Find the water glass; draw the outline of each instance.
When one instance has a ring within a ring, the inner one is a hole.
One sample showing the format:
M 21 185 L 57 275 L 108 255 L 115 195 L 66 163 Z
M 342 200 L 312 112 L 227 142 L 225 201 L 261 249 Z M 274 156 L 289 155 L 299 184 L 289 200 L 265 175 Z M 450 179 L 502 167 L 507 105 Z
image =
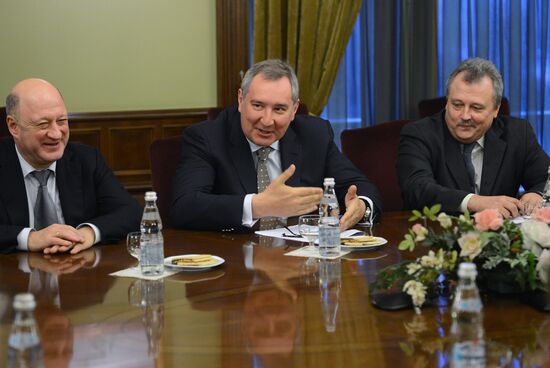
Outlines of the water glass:
M 299 217 L 299 231 L 300 235 L 308 240 L 309 246 L 314 246 L 315 241 L 318 237 L 319 233 L 319 215 L 304 215 Z
M 126 242 L 127 246 L 127 249 L 131 256 L 135 257 L 139 262 L 140 258 L 140 241 L 141 233 L 139 232 L 131 232 L 127 234 Z

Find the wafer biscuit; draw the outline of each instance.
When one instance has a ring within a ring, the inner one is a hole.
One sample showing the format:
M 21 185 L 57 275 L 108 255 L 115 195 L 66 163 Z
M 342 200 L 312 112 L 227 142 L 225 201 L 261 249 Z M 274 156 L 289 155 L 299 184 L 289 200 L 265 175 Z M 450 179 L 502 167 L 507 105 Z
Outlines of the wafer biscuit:
M 216 259 L 211 256 L 213 255 L 205 254 L 189 256 L 173 259 L 172 262 L 173 265 L 184 266 L 207 266 L 216 263 Z

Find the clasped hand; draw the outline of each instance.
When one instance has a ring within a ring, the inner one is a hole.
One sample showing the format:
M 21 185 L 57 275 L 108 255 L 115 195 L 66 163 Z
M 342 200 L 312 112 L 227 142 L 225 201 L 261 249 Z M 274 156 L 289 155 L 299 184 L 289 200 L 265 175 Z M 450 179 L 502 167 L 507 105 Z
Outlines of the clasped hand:
M 289 168 L 271 182 L 269 186 L 262 192 L 252 197 L 252 213 L 254 218 L 259 218 L 271 216 L 276 217 L 285 217 L 298 216 L 316 211 L 323 195 L 322 189 L 315 187 L 291 187 L 286 185 L 286 181 L 295 173 L 296 168 L 293 163 Z M 344 230 L 354 225 L 363 217 L 366 208 L 364 202 L 357 197 L 357 189 L 355 185 L 351 185 L 345 197 L 346 207 L 346 211 L 340 221 L 340 228 Z
M 41 251 L 45 254 L 51 254 L 70 251 L 71 254 L 75 254 L 92 246 L 95 239 L 95 235 L 92 228 L 88 226 L 83 226 L 77 229 L 69 225 L 59 224 L 53 224 L 39 231 L 31 231 L 28 238 L 28 249 L 31 251 Z

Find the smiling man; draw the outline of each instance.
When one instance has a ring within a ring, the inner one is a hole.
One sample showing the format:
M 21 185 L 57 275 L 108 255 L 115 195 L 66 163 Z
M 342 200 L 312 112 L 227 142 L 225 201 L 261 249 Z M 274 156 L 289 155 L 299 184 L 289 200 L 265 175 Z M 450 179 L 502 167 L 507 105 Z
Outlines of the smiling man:
M 16 249 L 52 253 L 69 251 L 74 254 L 101 242 L 112 242 L 123 238 L 127 232 L 138 229 L 141 213 L 140 206 L 119 183 L 96 149 L 75 143 L 69 143 L 69 129 L 68 114 L 62 96 L 52 84 L 40 79 L 26 79 L 16 84 L 6 99 L 7 125 L 12 137 L 0 140 L 0 252 Z
M 340 153 L 333 141 L 333 132 L 329 122 L 312 116 L 296 115 L 299 103 L 299 88 L 295 73 L 287 63 L 279 60 L 266 60 L 252 66 L 245 75 L 238 93 L 238 108 L 225 109 L 215 121 L 206 121 L 184 129 L 181 160 L 173 185 L 171 213 L 173 224 L 179 228 L 246 231 L 251 229 L 259 219 L 274 218 L 285 218 L 304 214 L 317 210 L 322 194 L 323 177 L 335 177 L 336 190 L 343 215 L 341 219 L 341 228 L 346 229 L 363 220 L 366 213 L 379 214 L 381 210 L 381 202 L 376 187 L 366 179 L 352 163 Z
M 463 211 L 476 212 L 489 208 L 497 209 L 504 217 L 515 217 L 522 213 L 529 213 L 543 201 L 541 194 L 546 180 L 550 159 L 540 146 L 528 121 L 498 115 L 503 92 L 502 76 L 491 62 L 480 58 L 473 58 L 465 61 L 451 74 L 446 83 L 447 104 L 445 110 L 436 115 L 405 125 L 401 132 L 397 170 L 404 202 L 409 209 L 419 209 L 436 204 L 442 204 L 442 210 L 450 213 Z M 525 189 L 525 193 L 518 193 L 521 185 Z

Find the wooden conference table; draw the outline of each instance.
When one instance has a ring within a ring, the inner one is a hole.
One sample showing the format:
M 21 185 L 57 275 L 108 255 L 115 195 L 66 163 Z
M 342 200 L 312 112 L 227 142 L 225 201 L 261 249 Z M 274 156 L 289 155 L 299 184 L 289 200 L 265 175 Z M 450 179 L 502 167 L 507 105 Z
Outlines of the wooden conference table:
M 380 269 L 402 259 L 396 246 L 407 230 L 407 213 L 387 213 L 381 224 L 375 225 L 374 234 L 387 238 L 388 244 L 381 250 L 351 254 L 336 262 L 319 262 L 283 254 L 304 243 L 288 242 L 283 246 L 263 245 L 254 234 L 240 234 L 165 230 L 165 256 L 206 252 L 226 259 L 223 265 L 205 272 L 182 272 L 160 281 L 148 281 L 109 276 L 112 272 L 132 266 L 135 262 L 127 252 L 124 243 L 97 247 L 82 254 L 83 260 L 64 255 L 47 258 L 40 254 L 23 253 L 0 255 L 1 367 L 6 363 L 8 335 L 13 318 L 12 300 L 16 293 L 32 290 L 38 302 L 35 314 L 38 322 L 46 366 L 58 367 L 340 367 L 435 367 L 448 365 L 447 347 L 451 319 L 449 307 L 443 306 L 425 308 L 420 316 L 412 310 L 386 311 L 373 307 L 369 299 L 368 284 Z M 514 361 L 516 366 L 550 366 L 550 314 L 541 312 L 512 299 L 485 297 L 484 302 L 484 325 L 486 337 L 488 365 Z M 329 288 L 323 288 L 319 278 L 331 275 Z

